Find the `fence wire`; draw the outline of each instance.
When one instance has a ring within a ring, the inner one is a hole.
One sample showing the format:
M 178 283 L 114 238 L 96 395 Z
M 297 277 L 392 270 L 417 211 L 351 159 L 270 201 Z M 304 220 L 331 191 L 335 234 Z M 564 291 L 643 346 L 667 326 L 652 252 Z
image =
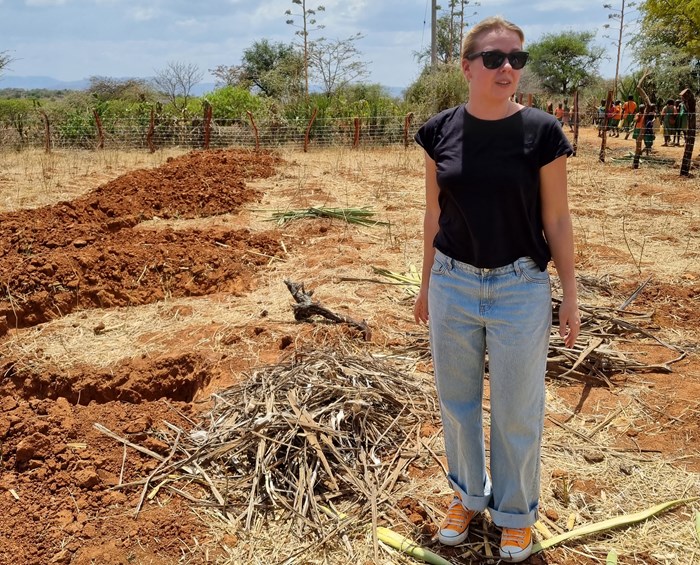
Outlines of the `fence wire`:
M 57 119 L 47 124 L 38 113 L 26 117 L 20 122 L 0 122 L 0 149 L 46 148 L 51 149 L 133 149 L 153 150 L 174 147 L 192 148 L 254 147 L 271 148 L 286 146 L 305 146 L 308 127 L 308 143 L 309 147 L 346 146 L 385 146 L 397 144 L 412 144 L 415 133 L 427 117 L 421 118 L 411 115 L 364 118 L 320 119 L 310 123 L 305 118 L 276 122 L 254 122 L 243 120 L 212 120 L 208 133 L 201 117 L 190 120 L 161 119 L 151 125 L 148 119 L 118 119 L 102 125 L 102 136 L 96 123 L 83 122 L 77 126 L 69 121 L 62 122 Z M 597 126 L 597 113 L 579 113 L 579 123 L 581 127 Z
M 186 121 L 165 120 L 157 123 L 151 128 L 148 121 L 123 119 L 110 124 L 102 124 L 102 137 L 96 125 L 81 124 L 80 128 L 72 127 L 70 123 L 50 123 L 48 129 L 41 117 L 25 119 L 20 125 L 0 122 L 0 148 L 14 148 L 47 147 L 47 138 L 50 148 L 95 148 L 99 146 L 116 149 L 140 149 L 173 147 L 202 148 L 206 146 L 213 148 L 233 146 L 269 148 L 304 143 L 308 127 L 309 144 L 317 146 L 390 145 L 411 141 L 418 127 L 412 120 L 407 120 L 403 117 L 390 116 L 359 119 L 357 126 L 354 119 L 326 119 L 312 123 L 310 129 L 308 121 L 302 119 L 283 123 L 253 123 L 240 120 L 212 120 L 208 136 L 202 119 Z

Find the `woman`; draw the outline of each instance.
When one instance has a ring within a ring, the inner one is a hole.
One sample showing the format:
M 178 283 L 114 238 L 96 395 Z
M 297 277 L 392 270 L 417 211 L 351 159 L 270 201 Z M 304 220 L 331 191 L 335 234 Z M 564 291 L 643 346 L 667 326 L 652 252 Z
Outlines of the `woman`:
M 568 348 L 574 344 L 579 328 L 571 221 L 567 201 L 566 159 L 573 151 L 555 117 L 512 101 L 528 54 L 522 51 L 524 37 L 521 28 L 497 16 L 474 25 L 462 43 L 461 67 L 470 89 L 469 102 L 431 117 L 415 136 L 426 152 L 426 201 L 422 282 L 413 311 L 417 322 L 429 323 L 432 355 L 444 429 L 450 484 L 456 493 L 437 535 L 442 543 L 456 545 L 466 540 L 469 524 L 477 513 L 488 509 L 495 524 L 502 528 L 500 556 L 506 562 L 519 562 L 531 555 L 531 525 L 537 520 L 540 474 L 540 452 L 544 413 L 544 378 L 551 322 L 551 294 L 547 264 L 553 257 L 564 293 L 559 310 L 560 332 Z M 487 473 L 482 418 L 482 397 L 486 350 L 488 354 L 491 411 L 490 477 Z

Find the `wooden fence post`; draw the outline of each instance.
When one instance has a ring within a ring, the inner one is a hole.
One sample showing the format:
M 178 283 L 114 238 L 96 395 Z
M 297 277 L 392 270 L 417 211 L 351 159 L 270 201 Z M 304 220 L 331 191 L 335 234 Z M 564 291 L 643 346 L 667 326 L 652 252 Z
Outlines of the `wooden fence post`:
M 353 144 L 353 148 L 357 148 L 359 146 L 360 134 L 360 120 L 357 116 L 355 119 L 354 117 L 354 131 Z
M 98 133 L 98 146 L 97 144 L 98 149 L 104 149 L 104 133 L 100 116 L 96 109 L 93 109 L 93 114 L 95 121 Z
M 259 149 L 259 134 L 257 126 L 255 122 L 254 117 L 251 111 L 246 111 L 247 114 L 254 132 L 255 140 L 255 150 L 258 151 Z
M 691 163 L 696 134 L 696 101 L 691 89 L 685 89 L 680 94 L 685 105 L 688 116 L 688 128 L 685 133 L 685 144 L 680 173 L 683 176 L 690 176 Z
M 155 108 L 151 107 L 149 126 L 146 138 L 147 140 L 147 144 L 151 153 L 155 153 L 155 148 L 153 140 L 154 135 L 155 121 Z
M 608 121 L 609 123 L 608 115 L 609 109 L 612 104 L 613 91 L 609 90 L 607 94 L 603 123 L 601 145 L 599 157 L 599 162 L 605 162 L 605 156 L 606 144 Z
M 204 101 L 204 114 L 203 118 L 204 134 L 204 141 L 203 145 L 205 150 L 208 150 L 210 145 L 212 116 L 213 112 L 212 109 L 212 105 L 208 101 Z
M 48 116 L 44 110 L 39 110 L 39 111 L 43 118 L 45 130 L 45 152 L 50 154 L 51 150 L 51 139 L 50 124 Z
M 404 130 L 403 134 L 404 138 L 404 145 L 406 149 L 409 145 L 408 132 L 413 118 L 414 116 L 413 112 L 409 112 L 405 117 L 404 122 Z
M 304 145 L 303 149 L 305 153 L 308 151 L 308 148 L 310 131 L 317 114 L 317 108 L 314 108 L 312 115 L 307 127 L 305 136 L 304 141 Z

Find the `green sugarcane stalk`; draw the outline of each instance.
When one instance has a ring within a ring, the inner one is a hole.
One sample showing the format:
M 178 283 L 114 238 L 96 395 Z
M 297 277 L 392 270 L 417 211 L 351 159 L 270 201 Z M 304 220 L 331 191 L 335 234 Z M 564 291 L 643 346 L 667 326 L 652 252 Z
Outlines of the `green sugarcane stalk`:
M 679 499 L 659 504 L 639 512 L 620 516 L 584 526 L 539 542 L 533 545 L 532 553 L 536 553 L 543 550 L 557 545 L 567 540 L 605 531 L 618 527 L 630 525 L 647 519 L 678 505 L 690 503 L 699 500 L 700 497 L 692 497 L 694 498 Z
M 389 225 L 389 222 L 369 219 L 374 216 L 374 211 L 364 208 L 335 208 L 311 207 L 305 210 L 292 210 L 284 212 L 277 212 L 272 214 L 272 218 L 281 225 L 289 221 L 296 219 L 316 217 L 323 217 L 343 220 L 349 223 L 358 224 L 366 226 L 383 225 Z

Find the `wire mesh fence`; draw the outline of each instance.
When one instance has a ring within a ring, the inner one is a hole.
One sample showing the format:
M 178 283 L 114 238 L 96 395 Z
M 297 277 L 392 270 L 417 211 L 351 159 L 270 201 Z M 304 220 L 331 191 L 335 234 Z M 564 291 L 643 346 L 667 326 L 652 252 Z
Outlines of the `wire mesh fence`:
M 34 147 L 91 149 L 99 147 L 125 149 L 151 149 L 177 146 L 191 148 L 216 148 L 232 146 L 253 147 L 273 147 L 307 143 L 313 146 L 358 146 L 386 145 L 405 143 L 411 140 L 419 125 L 413 119 L 397 116 L 362 118 L 310 120 L 303 118 L 295 120 L 260 122 L 241 120 L 212 120 L 206 124 L 200 117 L 190 120 L 166 119 L 152 122 L 141 119 L 122 119 L 107 123 L 82 123 L 77 127 L 68 121 L 50 121 L 40 115 L 27 117 L 20 125 L 11 123 L 0 123 L 0 149 L 18 149 Z
M 171 147 L 197 148 L 248 147 L 273 148 L 283 146 L 323 147 L 332 146 L 382 146 L 411 143 L 417 130 L 427 118 L 415 116 L 411 113 L 404 116 L 379 116 L 360 118 L 326 118 L 315 120 L 304 117 L 274 121 L 203 119 L 199 117 L 187 120 L 169 117 L 160 119 L 126 118 L 104 121 L 98 119 L 76 122 L 70 119 L 49 118 L 38 112 L 24 117 L 20 122 L 0 121 L 0 150 L 29 148 L 64 149 L 141 149 L 153 151 Z M 599 127 L 598 115 L 594 113 L 579 113 L 578 122 L 581 127 Z

